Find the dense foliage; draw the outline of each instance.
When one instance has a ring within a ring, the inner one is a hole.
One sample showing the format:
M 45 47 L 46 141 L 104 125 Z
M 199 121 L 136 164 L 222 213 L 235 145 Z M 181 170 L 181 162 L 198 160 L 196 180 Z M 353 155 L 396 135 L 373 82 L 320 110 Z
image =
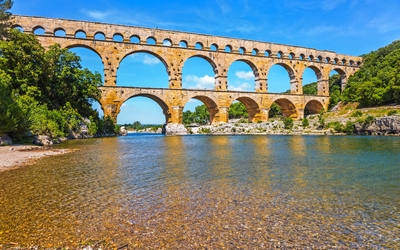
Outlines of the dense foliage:
M 0 0 L 0 39 L 2 39 L 7 36 L 9 25 L 10 27 L 10 23 L 8 21 L 11 15 L 12 14 L 8 11 L 12 8 L 13 2 L 12 0 Z
M 347 102 L 359 102 L 361 106 L 373 106 L 396 102 L 400 104 L 400 39 L 385 47 L 379 49 L 363 56 L 363 64 L 360 69 L 360 70 L 350 77 L 346 88 L 343 93 L 343 100 Z
M 60 45 L 53 45 L 47 51 L 42 47 L 34 35 L 22 33 L 13 29 L 7 33 L 7 39 L 0 41 L 0 103 L 2 108 L 0 112 L 0 134 L 6 133 L 16 140 L 24 137 L 29 130 L 35 134 L 44 134 L 52 137 L 63 136 L 78 132 L 81 126 L 86 124 L 90 134 L 103 133 L 112 133 L 117 129 L 111 118 L 100 119 L 98 112 L 92 108 L 92 102 L 100 97 L 100 93 L 97 87 L 101 85 L 101 77 L 99 73 L 93 73 L 81 67 L 79 57 L 66 49 L 61 49 Z
M 196 123 L 200 125 L 210 124 L 210 115 L 206 105 L 203 104 L 196 107 L 194 112 L 187 110 L 183 112 L 183 124 L 189 124 Z

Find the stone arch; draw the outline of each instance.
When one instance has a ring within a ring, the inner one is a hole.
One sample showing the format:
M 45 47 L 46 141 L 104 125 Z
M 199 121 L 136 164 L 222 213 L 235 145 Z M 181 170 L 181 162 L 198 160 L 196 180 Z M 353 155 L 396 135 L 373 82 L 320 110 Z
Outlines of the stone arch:
M 153 36 L 149 36 L 148 38 L 147 36 L 146 43 L 148 45 L 157 45 L 157 41 L 155 37 Z
M 123 104 L 127 101 L 135 97 L 145 97 L 150 99 L 157 103 L 161 108 L 165 117 L 165 123 L 168 123 L 171 117 L 171 114 L 169 106 L 166 103 L 163 99 L 155 95 L 149 94 L 134 94 L 128 96 L 123 100 L 122 100 L 118 109 L 118 111 L 115 118 L 117 118 L 118 115 Z
M 75 48 L 79 48 L 79 47 L 83 48 L 88 49 L 96 53 L 101 59 L 104 65 L 104 63 L 103 58 L 101 54 L 94 48 L 90 46 L 82 44 L 73 43 L 73 44 L 66 45 L 65 48 L 70 49 Z
M 38 35 L 44 35 L 46 31 L 44 27 L 39 25 L 38 25 L 34 27 L 33 26 L 32 32 L 33 34 Z M 41 34 L 42 32 L 43 30 L 43 34 Z
M 168 81 L 165 83 L 167 84 L 171 82 L 171 78 L 173 77 L 173 72 L 171 72 L 169 67 L 168 62 L 163 56 L 157 53 L 150 50 L 142 49 L 140 50 L 130 51 L 122 56 L 117 63 L 116 68 L 116 75 L 121 74 L 120 67 L 124 60 L 129 56 L 140 53 L 147 54 L 153 56 L 159 60 L 161 60 L 160 61 L 164 67 L 165 71 L 167 74 L 162 76 L 168 77 Z M 157 71 L 159 73 L 163 71 Z M 130 85 L 129 85 L 127 86 L 132 86 Z
M 185 40 L 181 40 L 179 43 L 179 47 L 183 48 L 187 48 L 188 46 L 188 42 Z
M 193 62 L 188 63 L 189 59 L 195 58 L 203 60 L 197 64 L 206 63 L 199 68 L 202 73 L 200 76 L 198 72 L 194 73 L 194 76 L 199 78 L 203 77 L 207 77 L 205 82 L 202 82 L 201 87 L 195 86 L 194 88 L 199 89 L 216 89 L 217 85 L 218 71 L 216 64 L 212 59 L 205 55 L 197 54 L 192 55 L 188 54 L 186 58 L 182 58 L 180 65 L 180 71 L 182 74 L 182 79 L 187 80 L 187 76 L 188 71 L 192 71 L 193 69 Z M 192 86 L 185 86 L 184 81 L 182 81 L 182 88 L 193 88 Z M 185 68 L 186 65 L 190 65 L 189 67 Z M 211 67 L 211 73 L 209 67 Z M 185 82 L 189 85 L 191 84 Z M 193 76 L 193 71 L 192 73 Z
M 152 55 L 153 56 L 157 57 L 164 65 L 168 73 L 168 64 L 166 60 L 160 55 L 152 51 L 148 50 L 136 50 L 131 52 L 130 52 L 126 54 L 121 58 L 120 62 L 121 62 L 127 57 L 134 54 L 139 53 L 147 53 Z
M 87 35 L 85 31 L 81 29 L 79 29 L 75 31 L 74 36 L 76 38 L 80 38 L 78 36 L 80 35 L 78 34 L 83 34 L 84 35 L 84 39 L 88 38 L 87 37 Z
M 248 121 L 251 122 L 256 122 L 260 120 L 260 108 L 257 102 L 251 98 L 249 97 L 239 97 L 231 102 L 231 104 L 236 100 L 244 104 L 248 113 Z
M 268 77 L 271 68 L 275 65 L 278 65 L 284 68 L 288 74 L 290 82 L 290 92 L 291 94 L 295 94 L 299 92 L 299 86 L 298 80 L 296 76 L 296 74 L 293 68 L 289 65 L 285 63 L 281 62 L 280 63 L 276 63 L 271 65 L 270 66 L 267 70 L 266 74 Z
M 341 90 L 342 92 L 347 84 L 348 79 L 347 72 L 346 73 L 343 69 L 334 67 L 332 69 L 331 67 L 331 72 L 334 71 L 335 71 L 340 75 L 341 81 Z
M 206 105 L 210 115 L 210 124 L 212 124 L 219 121 L 218 116 L 219 111 L 218 107 L 216 103 L 212 98 L 203 95 L 199 95 L 195 94 L 192 96 L 188 96 L 188 101 L 191 99 L 195 99 L 200 101 Z M 187 101 L 186 103 L 183 105 L 186 105 Z
M 55 28 L 54 31 L 54 35 L 60 37 L 64 37 L 66 36 L 66 32 L 63 28 L 59 27 L 57 28 Z M 60 34 L 61 33 L 63 34 Z
M 94 40 L 99 40 L 101 41 L 106 40 L 106 37 L 104 33 L 102 32 L 96 32 L 94 35 Z M 101 36 L 101 38 L 98 37 Z
M 303 72 L 301 74 L 301 85 L 303 85 L 303 76 L 307 68 L 311 69 L 315 74 L 317 81 L 317 93 L 319 93 L 318 89 L 319 90 L 321 90 L 328 87 L 329 89 L 329 86 L 325 86 L 324 84 L 325 82 L 323 80 L 323 75 L 320 69 L 317 67 L 313 65 L 308 65 L 308 66 L 304 68 Z
M 117 33 L 114 34 L 112 40 L 115 42 L 124 42 L 124 37 L 122 33 L 117 32 Z
M 171 47 L 172 45 L 173 44 L 171 39 L 167 38 L 163 40 L 163 46 Z
M 280 107 L 282 114 L 284 117 L 288 117 L 297 118 L 298 116 L 296 106 L 289 100 L 285 98 L 280 98 L 273 101 Z M 272 106 L 272 103 L 271 104 Z
M 257 67 L 254 63 L 249 60 L 243 59 L 236 59 L 235 57 L 234 61 L 230 62 L 228 67 L 227 70 L 227 76 L 232 65 L 233 64 L 236 62 L 242 62 L 249 66 L 253 72 L 254 76 L 254 88 L 251 90 L 254 91 L 255 89 L 256 83 L 260 81 L 260 76 L 259 71 Z M 228 84 L 229 86 L 229 81 Z
M 320 102 L 316 100 L 312 100 L 308 102 L 307 102 L 304 108 L 305 115 L 310 115 L 319 114 L 324 108 L 324 107 L 321 102 Z
M 218 51 L 219 47 L 216 43 L 214 43 L 210 45 L 210 50 L 213 51 Z
M 129 41 L 130 39 L 130 43 L 140 44 L 141 43 L 140 36 L 136 35 L 132 35 L 131 37 L 130 35 Z

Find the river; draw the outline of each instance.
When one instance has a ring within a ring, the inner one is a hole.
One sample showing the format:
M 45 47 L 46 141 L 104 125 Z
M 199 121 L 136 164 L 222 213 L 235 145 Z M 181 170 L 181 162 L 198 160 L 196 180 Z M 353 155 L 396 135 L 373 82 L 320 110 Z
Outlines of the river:
M 131 248 L 199 249 L 268 248 L 279 246 L 283 248 L 320 248 L 324 247 L 400 249 L 400 137 L 326 136 L 201 136 L 169 136 L 136 134 L 123 137 L 68 141 L 57 147 L 78 149 L 73 153 L 40 159 L 35 164 L 0 173 L 0 246 L 9 247 L 16 243 L 22 246 L 39 246 L 47 248 L 64 247 L 75 248 L 84 245 L 99 244 L 106 248 L 118 247 L 127 245 Z

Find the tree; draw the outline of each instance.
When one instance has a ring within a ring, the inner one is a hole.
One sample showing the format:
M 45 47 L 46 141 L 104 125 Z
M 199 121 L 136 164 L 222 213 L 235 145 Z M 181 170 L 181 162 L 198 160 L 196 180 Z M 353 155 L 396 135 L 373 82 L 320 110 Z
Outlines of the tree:
M 13 2 L 12 0 L 0 0 L 0 39 L 5 39 L 3 38 L 7 37 L 8 31 L 11 25 L 8 21 L 11 15 L 12 14 L 8 11 L 12 8 Z
M 273 117 L 282 116 L 282 114 L 280 106 L 276 103 L 274 102 L 271 106 L 269 112 L 269 117 Z
M 247 118 L 248 118 L 248 114 L 247 110 L 245 106 L 242 102 L 234 102 L 236 103 L 232 103 L 229 109 L 228 113 L 229 119 Z

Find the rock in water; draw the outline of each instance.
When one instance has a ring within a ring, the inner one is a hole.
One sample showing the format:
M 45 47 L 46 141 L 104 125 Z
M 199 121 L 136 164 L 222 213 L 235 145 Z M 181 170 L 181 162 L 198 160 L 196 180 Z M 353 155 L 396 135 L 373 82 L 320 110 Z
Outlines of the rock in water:
M 184 135 L 188 134 L 188 132 L 186 128 L 183 124 L 170 124 L 172 123 L 164 125 L 163 132 L 164 134 L 169 135 Z
M 121 126 L 119 131 L 119 135 L 124 136 L 125 136 L 129 133 L 128 132 L 124 126 Z
M 33 140 L 33 144 L 43 146 L 49 146 L 53 145 L 53 141 L 49 136 L 43 135 L 37 135 L 39 136 L 35 136 Z
M 0 138 L 0 145 L 11 145 L 12 143 L 12 141 L 10 137 L 6 135 L 1 135 Z

